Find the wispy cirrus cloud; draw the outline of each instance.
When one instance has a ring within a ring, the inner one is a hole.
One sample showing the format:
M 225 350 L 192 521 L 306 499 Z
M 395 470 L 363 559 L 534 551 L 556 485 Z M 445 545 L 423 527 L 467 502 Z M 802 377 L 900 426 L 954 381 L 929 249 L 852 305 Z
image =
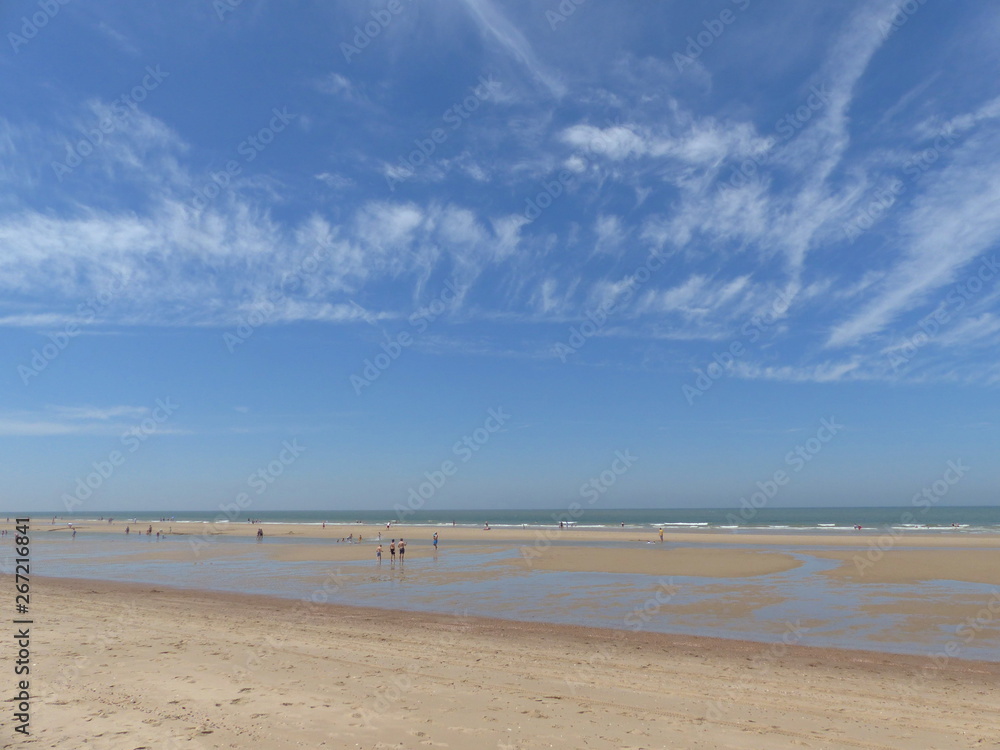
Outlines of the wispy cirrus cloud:
M 559 81 L 556 75 L 546 68 L 539 60 L 533 48 L 524 35 L 504 14 L 492 0 L 461 0 L 483 33 L 496 42 L 508 53 L 523 65 L 525 69 L 555 97 L 560 97 L 566 94 L 566 86 Z
M 69 406 L 51 405 L 37 411 L 14 411 L 0 412 L 0 437 L 96 436 L 120 436 L 130 430 L 136 429 L 153 412 L 149 407 L 124 405 L 102 407 L 94 406 Z M 158 434 L 188 434 L 188 430 L 158 423 L 151 427 L 145 426 L 141 428 L 147 432 L 154 431 Z

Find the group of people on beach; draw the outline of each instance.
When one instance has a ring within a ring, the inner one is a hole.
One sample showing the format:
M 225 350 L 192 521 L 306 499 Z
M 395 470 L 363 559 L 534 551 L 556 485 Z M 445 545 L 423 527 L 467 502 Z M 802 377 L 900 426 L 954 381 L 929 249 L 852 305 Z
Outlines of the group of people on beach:
M 406 544 L 403 538 L 400 538 L 398 546 L 395 539 L 392 539 L 389 546 L 389 551 L 391 560 L 391 564 L 395 564 L 397 549 L 399 554 L 400 563 L 403 564 L 405 557 L 405 548 Z M 383 547 L 380 542 L 376 549 L 376 559 L 378 564 L 381 565 L 383 551 Z
M 162 536 L 162 538 L 166 538 L 168 532 L 157 530 L 156 533 L 156 538 L 159 540 Z M 151 536 L 153 533 L 153 529 L 152 525 L 149 525 L 145 533 L 146 536 Z M 127 525 L 124 532 L 128 536 L 131 532 L 130 526 Z M 143 532 L 139 529 L 136 533 L 141 536 Z M 169 533 L 172 533 L 172 527 L 170 527 Z
M 391 564 L 395 565 L 396 555 L 398 551 L 400 564 L 404 563 L 405 557 L 406 541 L 401 537 L 397 545 L 396 539 L 392 539 L 389 545 L 389 552 Z M 383 554 L 383 546 L 380 539 L 375 553 L 377 564 L 381 565 Z M 438 533 L 434 532 L 432 539 L 433 547 L 436 553 L 438 547 Z

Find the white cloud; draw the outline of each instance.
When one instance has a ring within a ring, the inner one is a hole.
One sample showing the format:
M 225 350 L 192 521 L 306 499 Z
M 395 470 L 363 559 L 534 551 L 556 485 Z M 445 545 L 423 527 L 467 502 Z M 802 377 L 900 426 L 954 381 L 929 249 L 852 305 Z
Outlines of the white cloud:
M 983 253 L 995 247 L 1000 240 L 1000 171 L 996 169 L 995 157 L 1000 139 L 995 137 L 975 138 L 956 150 L 955 161 L 946 167 L 916 200 L 901 221 L 900 240 L 902 251 L 898 262 L 878 287 L 877 295 L 856 313 L 833 328 L 828 340 L 828 346 L 849 346 L 889 326 L 900 314 L 926 301 L 933 292 L 958 280 L 961 270 Z
M 538 59 L 530 44 L 520 30 L 510 22 L 491 0 L 461 0 L 468 9 L 482 31 L 497 42 L 529 71 L 537 81 L 544 85 L 552 95 L 558 98 L 566 94 L 566 87 Z

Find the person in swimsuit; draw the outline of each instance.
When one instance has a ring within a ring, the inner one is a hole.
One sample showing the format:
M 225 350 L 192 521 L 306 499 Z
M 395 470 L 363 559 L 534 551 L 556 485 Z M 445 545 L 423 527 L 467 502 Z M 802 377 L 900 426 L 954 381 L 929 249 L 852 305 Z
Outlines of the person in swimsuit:
M 394 565 L 395 560 L 396 550 L 395 540 L 393 539 L 390 544 L 390 555 L 391 561 Z
M 405 549 L 405 543 L 402 537 L 398 546 L 399 553 L 400 559 L 401 565 L 404 559 Z
M 433 535 L 433 546 L 436 552 L 438 545 L 438 534 L 436 531 Z
M 381 564 L 382 552 L 382 546 L 383 545 L 379 544 L 376 550 L 376 555 L 377 561 L 379 565 Z

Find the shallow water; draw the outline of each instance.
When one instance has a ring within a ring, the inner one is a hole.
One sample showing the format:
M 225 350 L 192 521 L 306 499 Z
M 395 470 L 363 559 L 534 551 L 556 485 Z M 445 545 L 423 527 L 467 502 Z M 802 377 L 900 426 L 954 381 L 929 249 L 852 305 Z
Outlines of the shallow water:
M 287 562 L 268 559 L 267 549 L 303 541 L 269 538 L 262 544 L 235 537 L 213 537 L 211 555 L 193 556 L 189 540 L 99 533 L 34 542 L 32 575 L 97 579 L 266 595 L 317 602 L 434 612 L 737 639 L 914 654 L 944 654 L 959 658 L 1000 661 L 1000 617 L 972 630 L 966 621 L 998 598 L 996 586 L 944 581 L 894 585 L 844 582 L 821 574 L 841 564 L 789 548 L 769 547 L 768 551 L 789 553 L 803 565 L 781 573 L 735 579 L 682 576 L 538 571 L 526 568 L 516 547 L 497 551 L 496 542 L 471 543 L 427 557 L 410 557 L 405 564 L 374 563 L 374 545 L 359 545 L 360 562 Z M 167 553 L 177 559 L 137 560 L 136 553 Z M 644 546 L 634 542 L 607 542 L 594 546 Z M 707 554 L 723 547 L 701 544 Z M 928 612 L 932 604 L 944 605 L 939 612 Z

